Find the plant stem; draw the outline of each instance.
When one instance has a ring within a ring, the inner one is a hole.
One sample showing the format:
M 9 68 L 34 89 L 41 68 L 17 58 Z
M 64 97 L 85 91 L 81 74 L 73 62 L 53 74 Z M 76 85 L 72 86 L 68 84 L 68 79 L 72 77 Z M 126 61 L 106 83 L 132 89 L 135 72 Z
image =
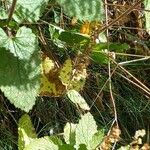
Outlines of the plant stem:
M 7 19 L 7 23 L 8 25 L 11 20 L 13 15 L 13 13 L 14 13 L 17 1 L 18 0 L 13 0 L 12 4 L 9 10 L 8 21 Z

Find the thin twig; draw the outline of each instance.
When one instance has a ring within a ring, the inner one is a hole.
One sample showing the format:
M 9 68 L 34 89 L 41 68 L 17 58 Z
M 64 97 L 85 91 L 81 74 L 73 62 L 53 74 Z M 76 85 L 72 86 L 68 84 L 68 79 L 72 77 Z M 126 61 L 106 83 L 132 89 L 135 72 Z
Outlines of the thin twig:
M 16 124 L 17 125 L 18 125 L 17 121 L 14 116 L 13 116 L 6 103 L 2 95 L 0 95 L 1 98 L 6 108 L 8 113 L 12 118 Z
M 111 77 L 111 69 L 110 60 L 108 64 L 109 76 L 109 87 L 111 102 L 112 100 L 114 114 L 115 120 L 117 124 L 118 127 L 118 118 L 117 120 L 118 116 L 117 118 L 117 113 L 115 101 L 112 90 Z
M 140 81 L 133 75 L 123 67 L 116 62 L 116 61 L 112 59 L 113 63 L 119 66 L 117 67 L 119 68 L 129 75 L 130 76 L 139 84 L 149 92 L 150 92 L 150 89 Z
M 122 26 L 118 25 L 120 26 L 114 25 L 111 27 L 111 31 L 113 29 L 117 29 L 115 28 L 119 29 L 117 28 L 122 29 L 128 29 L 137 30 L 146 31 L 147 29 L 140 28 L 136 27 L 132 27 Z
M 128 78 L 121 74 L 117 72 L 116 71 L 117 74 L 121 76 L 121 77 L 125 79 L 134 85 L 142 90 L 150 96 L 150 92 L 145 89 L 139 85 Z
M 136 59 L 128 61 L 117 63 L 120 65 L 127 65 L 127 64 L 141 61 L 145 60 L 150 59 L 150 57 L 143 57 L 145 58 Z
M 98 96 L 94 99 L 93 104 L 92 102 L 90 109 L 92 107 L 98 98 L 101 94 L 104 88 L 107 84 L 109 82 L 109 78 L 108 78 L 105 83 L 104 83 L 102 87 L 97 95 Z M 112 77 L 112 76 L 115 72 L 118 67 L 117 65 L 112 72 L 110 76 Z
M 114 52 L 115 53 L 115 55 L 129 56 L 129 57 L 148 57 L 148 56 L 145 56 L 146 55 L 126 54 L 126 53 L 117 53 L 117 52 Z M 149 57 L 150 57 L 150 56 Z
M 110 96 L 113 108 L 114 115 L 117 126 L 118 126 L 118 118 L 117 120 L 118 116 L 117 118 L 117 113 L 115 101 L 112 90 L 112 87 L 111 76 L 112 78 L 111 73 L 111 64 L 110 66 L 111 62 L 110 57 L 109 59 L 108 65 L 109 77 L 109 86 Z M 109 21 L 108 14 L 108 5 L 105 5 L 105 12 L 106 22 L 106 26 L 109 26 L 108 19 Z M 106 31 L 107 39 L 107 49 L 109 52 L 109 44 L 110 46 L 109 41 L 109 32 L 107 27 Z M 105 4 L 107 4 L 107 0 L 105 0 Z
M 150 58 L 150 56 L 143 55 L 129 54 L 124 53 L 112 52 L 99 51 L 93 51 L 95 52 L 105 54 L 109 56 L 111 56 L 112 53 L 115 53 L 113 54 L 123 56 L 136 57 L 145 57 L 143 58 L 147 57 L 145 58 Z
M 49 45 L 48 45 L 46 40 L 43 34 L 40 26 L 38 26 L 39 31 L 40 35 L 40 39 L 44 47 L 44 49 L 48 51 L 50 49 Z M 54 53 L 53 55 L 51 51 L 49 51 L 50 57 L 51 57 L 50 60 L 51 58 L 54 62 L 57 68 L 60 68 L 61 64 L 60 66 L 59 60 L 58 62 L 55 56 L 54 55 Z
M 129 13 L 133 11 L 133 9 L 135 9 L 142 1 L 143 0 L 139 0 L 139 1 L 135 3 L 135 4 L 130 7 L 118 17 L 111 22 L 107 25 L 106 25 L 101 28 L 100 28 L 98 32 L 100 33 L 104 31 L 108 28 L 113 25 L 125 16 L 129 14 Z

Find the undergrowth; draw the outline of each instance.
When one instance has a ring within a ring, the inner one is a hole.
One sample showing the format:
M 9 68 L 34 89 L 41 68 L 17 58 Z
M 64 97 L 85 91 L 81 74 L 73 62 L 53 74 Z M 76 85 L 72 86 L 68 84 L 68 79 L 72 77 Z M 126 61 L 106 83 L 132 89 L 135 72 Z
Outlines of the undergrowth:
M 0 76 L 2 80 L 0 82 L 0 149 L 9 150 L 14 150 L 18 148 L 21 150 L 29 150 L 32 146 L 36 149 L 35 144 L 39 144 L 46 140 L 46 144 L 50 142 L 52 143 L 53 150 L 58 146 L 60 150 L 71 149 L 69 150 L 77 149 L 84 150 L 89 149 L 93 146 L 96 149 L 108 150 L 111 149 L 129 149 L 150 149 L 149 133 L 150 123 L 150 80 L 149 76 L 150 72 L 150 43 L 149 20 L 147 16 L 150 8 L 148 6 L 150 1 L 146 0 L 144 2 L 120 0 L 118 1 L 103 1 L 100 3 L 96 0 L 95 1 L 97 7 L 90 11 L 85 13 L 82 12 L 82 5 L 87 9 L 92 2 L 87 3 L 79 0 L 76 2 L 82 4 L 80 6 L 71 3 L 71 0 L 68 3 L 64 0 L 58 1 L 52 0 L 38 1 L 37 12 L 24 7 L 21 0 L 17 3 L 14 8 L 11 4 L 15 3 L 15 0 L 7 2 L 0 0 L 0 36 L 0 52 L 2 57 L 0 61 Z M 92 138 L 86 143 L 82 137 L 80 140 L 79 130 L 82 125 L 93 133 L 90 138 L 95 137 L 95 142 Z M 93 131 L 88 125 L 88 121 L 93 123 Z M 30 126 L 24 126 L 26 120 L 22 117 L 25 117 Z M 68 140 L 67 129 L 72 137 Z M 127 14 L 126 9 L 133 7 Z M 10 12 L 8 11 L 6 6 L 10 6 Z M 95 14 L 101 7 L 101 12 Z M 23 131 L 23 130 L 27 132 L 27 138 Z M 79 139 L 74 138 L 75 133 Z M 100 139 L 98 144 L 97 137 Z M 71 127 L 75 125 L 76 129 Z M 22 138 L 24 141 L 18 140 Z M 90 145 L 93 141 L 94 145 Z

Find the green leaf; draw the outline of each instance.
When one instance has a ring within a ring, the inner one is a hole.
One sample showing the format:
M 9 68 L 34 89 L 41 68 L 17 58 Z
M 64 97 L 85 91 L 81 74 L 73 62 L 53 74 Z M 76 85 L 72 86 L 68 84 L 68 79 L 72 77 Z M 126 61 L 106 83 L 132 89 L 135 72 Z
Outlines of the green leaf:
M 27 61 L 23 60 L 20 60 L 16 57 L 15 57 L 10 53 L 4 49 L 1 49 L 0 47 L 0 88 L 4 93 L 5 95 L 10 101 L 12 103 L 17 107 L 27 112 L 32 109 L 33 105 L 35 104 L 36 96 L 38 95 L 40 84 L 40 59 L 38 49 L 33 53 L 31 58 Z
M 62 144 L 64 145 L 59 146 L 59 150 L 75 150 L 74 146 L 72 145 L 66 144 Z
M 35 0 L 37 1 L 29 0 L 17 0 L 17 3 L 15 11 L 13 15 L 13 18 L 16 22 L 21 23 L 26 22 L 30 22 L 32 23 L 38 21 L 40 17 L 42 14 L 44 8 L 46 7 L 48 0 Z M 9 0 L 11 6 L 12 3 L 12 0 Z
M 10 51 L 10 52 L 14 54 L 14 56 L 18 57 L 20 59 L 27 59 L 29 60 L 33 53 L 33 52 L 38 50 L 38 42 L 37 38 L 34 33 L 33 35 L 31 28 L 27 28 L 23 26 L 23 27 L 20 28 L 17 32 L 16 36 L 14 37 L 8 37 L 4 31 L 0 28 L 0 47 L 3 47 Z
M 92 149 L 91 144 L 92 139 L 93 135 L 97 132 L 97 126 L 95 121 L 93 117 L 90 113 L 88 113 L 86 114 L 82 116 L 81 115 L 81 120 L 79 120 L 79 123 L 76 128 L 76 145 L 78 148 L 80 144 L 84 144 L 86 145 L 88 150 L 91 150 Z
M 146 20 L 145 25 L 146 29 L 149 34 L 150 34 L 150 12 L 149 11 L 144 11 L 145 15 L 145 20 L 146 18 L 145 22 Z M 144 0 L 144 2 L 145 10 L 150 10 L 150 0 Z
M 106 54 L 104 54 L 104 51 L 108 49 L 109 46 L 109 51 L 120 52 L 124 52 L 124 50 L 126 50 L 130 48 L 130 46 L 128 44 L 124 43 L 123 44 L 119 43 L 109 43 L 109 44 L 105 42 L 106 43 L 100 43 L 96 44 L 94 48 L 93 49 L 91 56 L 92 59 L 97 63 L 103 64 L 107 64 L 108 62 L 108 58 Z
M 7 43 L 7 38 L 8 38 L 6 34 L 2 28 L 0 28 L 0 47 L 5 47 L 5 46 Z
M 108 58 L 105 54 L 98 52 L 100 53 L 96 52 L 92 52 L 91 57 L 92 58 L 94 62 L 101 64 L 108 64 Z
M 101 129 L 102 130 L 98 130 L 98 132 L 94 134 L 90 143 L 91 150 L 92 149 L 96 149 L 96 147 L 100 144 L 101 144 L 102 141 L 104 137 L 104 131 Z
M 75 143 L 75 134 L 76 124 L 68 123 L 67 123 L 64 128 L 64 139 L 67 144 L 69 144 L 74 145 Z
M 67 93 L 67 95 L 72 102 L 77 105 L 81 108 L 85 110 L 90 110 L 89 106 L 88 105 L 84 99 L 79 93 L 80 92 L 78 92 L 74 90 L 69 90 Z
M 76 17 L 80 20 L 85 20 L 92 21 L 96 20 L 100 21 L 104 19 L 104 13 L 103 2 L 98 0 L 75 0 L 77 1 L 71 0 L 57 0 L 57 1 L 61 6 L 62 8 L 63 6 L 64 11 L 68 16 L 72 17 Z
M 50 23 L 49 28 L 50 36 L 54 44 L 60 48 L 64 48 L 65 46 L 65 42 L 62 41 L 58 39 L 60 34 L 60 33 L 64 31 L 62 28 L 55 26 L 51 24 Z
M 37 138 L 37 136 L 35 132 L 35 130 L 33 126 L 30 118 L 28 114 L 24 114 L 19 120 L 18 129 L 18 148 L 19 150 L 23 150 L 25 147 L 26 146 L 29 144 L 30 144 L 30 143 L 33 139 Z
M 87 150 L 87 148 L 85 144 L 80 144 L 80 146 L 78 150 Z
M 93 47 L 93 52 L 99 52 L 103 50 L 108 49 L 108 46 L 110 51 L 119 52 L 123 52 L 123 51 L 128 49 L 131 47 L 126 43 L 122 43 L 124 44 L 118 43 L 112 42 L 114 43 L 110 42 L 109 44 L 107 42 L 101 43 L 96 44 L 94 48 Z
M 0 19 L 7 19 L 8 16 L 6 11 L 1 5 L 0 10 Z
M 56 45 L 60 48 L 62 48 L 66 45 L 65 44 L 73 46 L 74 45 L 84 46 L 86 44 L 90 41 L 90 38 L 88 36 L 78 33 L 77 33 L 70 31 L 66 31 L 59 27 L 55 26 L 51 24 L 50 23 L 49 28 L 51 38 Z
M 26 146 L 24 150 L 58 150 L 58 146 L 55 144 L 53 142 L 50 137 L 42 137 L 44 138 L 35 139 L 28 145 Z
M 122 43 L 124 44 L 118 43 L 110 43 L 109 48 L 109 49 L 114 51 L 115 52 L 123 52 L 123 51 L 128 49 L 131 47 L 126 43 Z
M 59 40 L 60 40 L 67 43 L 68 44 L 73 45 L 78 44 L 82 44 L 82 45 L 87 43 L 89 41 L 89 37 L 78 33 L 68 32 L 69 31 L 65 31 L 60 33 Z
M 63 141 L 62 143 L 61 139 L 56 136 L 50 136 L 50 140 L 56 145 L 60 145 L 59 146 L 63 145 Z

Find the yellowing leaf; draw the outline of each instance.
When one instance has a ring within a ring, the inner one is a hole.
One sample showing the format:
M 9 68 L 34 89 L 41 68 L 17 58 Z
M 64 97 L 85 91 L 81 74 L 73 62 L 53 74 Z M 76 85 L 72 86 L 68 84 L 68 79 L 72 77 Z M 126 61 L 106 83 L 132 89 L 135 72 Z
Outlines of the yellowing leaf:
M 73 89 L 77 91 L 80 91 L 83 87 L 85 83 L 87 75 L 86 68 L 83 68 L 80 70 L 75 69 L 74 72 L 75 72 L 72 79 L 71 84 L 72 84 L 72 88 L 70 89 Z
M 41 80 L 41 85 L 42 85 L 40 89 L 41 96 L 42 95 L 46 95 L 44 96 L 48 95 L 46 96 L 51 95 L 57 95 L 56 88 L 56 87 L 55 83 L 50 83 L 46 76 L 44 75 L 42 75 Z
M 71 59 L 67 59 L 64 64 L 63 67 L 60 72 L 59 77 L 63 85 L 68 86 L 69 85 L 71 80 L 70 81 L 72 74 L 72 64 Z
M 18 129 L 18 137 L 19 135 L 18 140 L 18 148 L 19 150 L 23 150 L 25 147 L 26 146 L 29 144 L 30 144 L 30 143 L 33 139 L 37 138 L 37 136 L 35 130 L 31 121 L 31 119 L 29 115 L 28 114 L 24 114 L 19 120 Z
M 58 96 L 63 95 L 65 90 L 66 90 L 66 88 L 62 83 L 58 77 L 59 68 L 55 68 L 55 64 L 54 63 L 49 57 L 47 57 L 43 59 L 42 64 L 41 79 L 41 83 L 40 92 L 39 92 L 41 96 Z
M 82 89 L 85 83 L 86 75 L 86 69 L 80 69 L 82 70 L 74 69 L 73 68 L 71 59 L 67 59 L 64 64 L 60 72 L 59 77 L 62 83 L 62 84 L 66 86 L 67 90 L 72 89 L 79 91 Z
M 55 65 L 53 61 L 48 57 L 46 57 L 42 62 L 42 71 L 41 80 L 40 95 L 43 96 L 61 96 L 68 90 L 73 89 L 79 91 L 82 89 L 85 83 L 86 77 L 86 70 L 85 68 L 80 70 L 74 69 L 73 68 L 71 59 L 67 59 L 61 69 L 55 67 Z
M 42 62 L 42 69 L 46 75 L 47 74 L 48 74 L 50 70 L 52 70 L 54 67 L 55 66 L 53 61 L 48 57 L 46 57 Z

